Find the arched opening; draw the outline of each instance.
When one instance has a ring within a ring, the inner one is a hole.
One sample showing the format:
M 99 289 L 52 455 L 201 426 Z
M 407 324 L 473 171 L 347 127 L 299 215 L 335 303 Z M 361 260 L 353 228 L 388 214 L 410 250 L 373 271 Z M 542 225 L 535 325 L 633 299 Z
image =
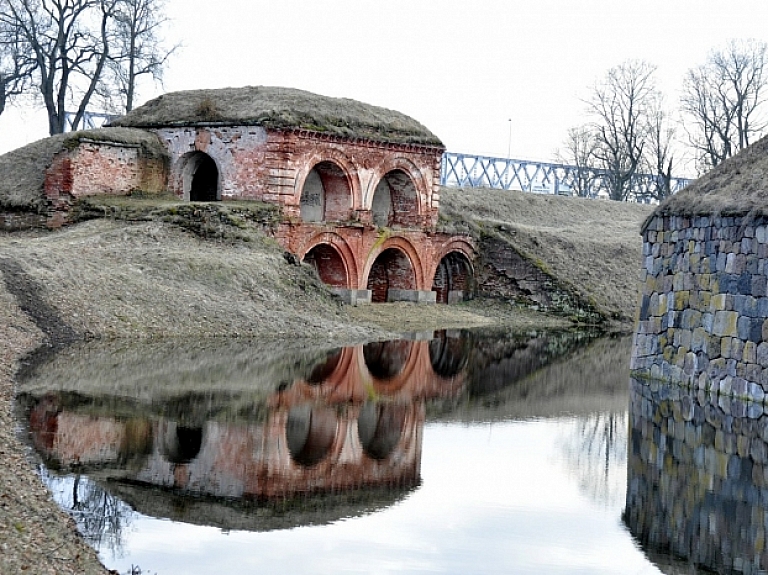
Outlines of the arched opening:
M 371 302 L 379 303 L 388 301 L 389 290 L 393 289 L 410 290 L 416 290 L 416 279 L 414 270 L 410 260 L 406 254 L 397 248 L 390 248 L 383 251 L 375 260 L 368 275 L 367 289 L 372 291 Z
M 436 303 L 453 303 L 471 298 L 473 290 L 473 281 L 471 265 L 465 255 L 459 252 L 451 252 L 442 258 L 436 270 L 433 282 L 432 291 L 436 292 Z
M 400 440 L 403 431 L 406 418 L 406 407 L 402 405 L 388 404 L 379 404 L 367 402 L 361 410 L 358 420 L 358 435 L 364 451 L 369 457 L 378 460 L 386 459 L 392 452 Z
M 418 196 L 415 185 L 409 175 L 401 170 L 392 170 L 382 178 L 375 189 L 371 206 L 372 215 L 374 224 L 378 226 L 400 226 L 407 227 L 419 224 Z
M 325 161 L 314 166 L 305 179 L 302 190 L 300 201 L 300 214 L 303 221 L 307 222 L 336 221 L 348 219 L 350 210 L 352 206 L 352 193 L 349 179 L 343 170 L 333 162 Z
M 393 378 L 402 372 L 407 362 L 413 345 L 411 341 L 405 340 L 394 340 L 382 342 L 374 342 L 363 345 L 363 355 L 366 366 L 371 375 L 375 378 L 381 380 L 388 380 Z
M 189 198 L 190 201 L 216 201 L 219 197 L 219 172 L 215 162 L 209 155 L 198 151 L 187 156 L 182 172 L 183 185 L 184 189 L 184 196 Z
M 319 244 L 310 250 L 305 256 L 303 261 L 314 267 L 321 281 L 327 285 L 334 287 L 346 288 L 348 286 L 347 271 L 345 264 L 340 253 L 331 244 Z
M 161 432 L 161 439 L 164 453 L 169 462 L 176 464 L 185 464 L 190 462 L 198 456 L 201 448 L 203 437 L 203 429 L 199 427 L 190 427 L 178 425 L 177 423 L 168 423 Z
M 437 333 L 435 338 L 429 341 L 429 352 L 430 360 L 434 373 L 445 379 L 449 379 L 457 376 L 465 369 L 468 363 L 471 346 L 471 341 L 469 337 L 464 334 L 462 334 L 457 337 L 451 337 L 444 330 Z
M 290 409 L 287 420 L 286 429 L 286 435 L 289 452 L 293 461 L 302 466 L 309 467 L 316 465 L 328 455 L 335 439 L 337 427 L 336 412 L 328 407 L 301 405 Z

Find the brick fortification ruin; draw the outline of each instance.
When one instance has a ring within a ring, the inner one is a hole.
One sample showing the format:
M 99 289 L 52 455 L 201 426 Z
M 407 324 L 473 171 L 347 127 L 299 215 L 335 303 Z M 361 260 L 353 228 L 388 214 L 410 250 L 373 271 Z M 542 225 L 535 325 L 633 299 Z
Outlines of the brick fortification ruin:
M 151 101 L 114 122 L 111 128 L 82 132 L 62 140 L 46 168 L 38 214 L 7 211 L 2 215 L 4 228 L 43 224 L 53 228 L 68 222 L 70 207 L 80 198 L 93 195 L 163 194 L 169 191 L 181 200 L 199 202 L 256 200 L 280 205 L 284 218 L 272 233 L 284 248 L 317 269 L 320 279 L 348 303 L 399 301 L 454 303 L 471 295 L 475 249 L 470 237 L 435 232 L 439 202 L 439 164 L 445 148 L 435 136 L 415 120 L 397 112 L 345 99 L 330 98 L 286 88 L 249 87 L 243 88 L 170 93 Z
M 764 139 L 721 165 L 663 204 L 648 218 L 643 228 L 643 265 L 641 271 L 641 301 L 631 363 L 632 373 L 641 377 L 680 383 L 721 396 L 733 396 L 763 403 L 768 387 L 768 190 L 768 140 Z

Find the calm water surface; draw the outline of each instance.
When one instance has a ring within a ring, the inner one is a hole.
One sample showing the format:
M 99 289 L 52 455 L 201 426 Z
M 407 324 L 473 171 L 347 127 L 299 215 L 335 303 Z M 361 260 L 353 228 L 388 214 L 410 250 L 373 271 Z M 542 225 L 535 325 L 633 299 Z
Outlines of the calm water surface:
M 133 566 L 162 575 L 177 573 L 696 573 L 690 562 L 705 565 L 707 558 L 673 559 L 687 556 L 669 545 L 681 518 L 670 511 L 690 472 L 676 466 L 674 442 L 659 413 L 675 418 L 668 393 L 630 386 L 628 375 L 629 340 L 582 333 L 506 333 L 440 332 L 423 339 L 376 343 L 347 348 L 305 350 L 290 344 L 268 346 L 239 341 L 212 349 L 209 343 L 83 346 L 65 351 L 27 373 L 20 385 L 19 414 L 41 459 L 41 475 L 108 567 L 125 574 Z M 713 554 L 714 566 L 725 573 L 734 566 L 732 558 Z M 664 467 L 677 469 L 678 484 L 672 486 L 658 474 Z M 705 497 L 691 502 L 690 513 L 707 513 Z

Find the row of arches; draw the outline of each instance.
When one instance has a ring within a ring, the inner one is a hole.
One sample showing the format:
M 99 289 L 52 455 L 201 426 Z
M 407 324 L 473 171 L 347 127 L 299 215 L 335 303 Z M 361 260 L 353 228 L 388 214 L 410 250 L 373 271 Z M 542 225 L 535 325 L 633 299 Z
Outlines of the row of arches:
M 355 206 L 355 184 L 349 172 L 336 162 L 325 160 L 317 163 L 304 175 L 298 177 L 295 191 L 299 194 L 299 210 L 302 221 L 311 223 L 348 220 Z M 375 187 L 370 197 L 361 198 L 360 202 L 370 209 L 372 223 L 378 227 L 409 226 L 417 222 L 420 213 L 419 196 L 414 178 L 415 168 L 409 174 L 405 168 L 394 168 L 384 174 Z M 179 171 L 182 182 L 183 196 L 191 201 L 216 201 L 221 199 L 221 173 L 215 160 L 205 152 L 195 151 L 181 157 Z
M 286 425 L 286 438 L 290 456 L 295 463 L 305 467 L 315 466 L 328 456 L 334 443 L 339 429 L 338 414 L 333 407 L 321 405 L 304 404 L 289 409 Z M 408 411 L 407 406 L 401 404 L 366 402 L 361 408 L 356 421 L 358 439 L 365 455 L 373 460 L 383 460 L 389 457 L 399 442 L 405 428 Z
M 365 282 L 365 289 L 371 290 L 371 303 L 392 301 L 392 290 L 420 290 L 416 269 L 410 255 L 401 247 L 390 247 L 380 252 L 370 265 Z M 467 255 L 460 251 L 449 251 L 439 262 L 431 282 L 431 291 L 435 292 L 435 300 L 439 303 L 450 303 L 469 298 L 473 290 L 473 270 Z M 331 243 L 318 243 L 305 254 L 303 261 L 314 267 L 320 279 L 328 286 L 349 289 L 353 288 L 350 267 L 341 250 Z

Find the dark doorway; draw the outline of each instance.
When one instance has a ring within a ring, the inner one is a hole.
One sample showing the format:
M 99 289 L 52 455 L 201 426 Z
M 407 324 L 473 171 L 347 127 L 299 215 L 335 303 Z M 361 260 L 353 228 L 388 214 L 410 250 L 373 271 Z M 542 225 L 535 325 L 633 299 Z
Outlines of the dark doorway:
M 190 191 L 190 201 L 216 201 L 218 198 L 218 183 L 219 175 L 217 167 L 213 159 L 206 154 L 200 153 L 189 161 L 194 163 Z

